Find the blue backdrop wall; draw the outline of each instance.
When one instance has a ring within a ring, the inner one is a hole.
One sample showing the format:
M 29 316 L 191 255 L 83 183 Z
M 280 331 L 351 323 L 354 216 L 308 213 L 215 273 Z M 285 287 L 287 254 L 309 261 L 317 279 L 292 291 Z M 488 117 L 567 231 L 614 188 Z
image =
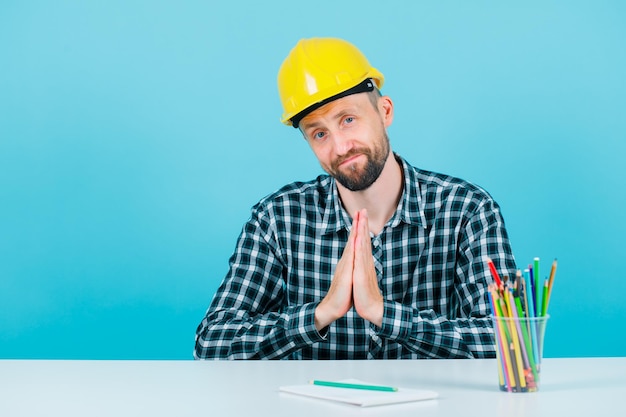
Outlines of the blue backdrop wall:
M 279 123 L 280 109 L 275 80 L 279 64 L 300 37 L 340 36 L 358 45 L 387 79 L 383 91 L 396 102 L 396 118 L 389 132 L 393 148 L 417 166 L 459 176 L 487 188 L 502 206 L 520 268 L 539 256 L 546 268 L 555 256 L 559 261 L 546 342 L 545 356 L 626 356 L 624 259 L 626 154 L 626 5 L 619 1 L 326 1 L 176 1 L 2 1 L 0 9 L 0 358 L 191 359 L 195 329 L 225 272 L 235 240 L 254 202 L 289 181 L 310 179 L 322 171 L 300 135 Z

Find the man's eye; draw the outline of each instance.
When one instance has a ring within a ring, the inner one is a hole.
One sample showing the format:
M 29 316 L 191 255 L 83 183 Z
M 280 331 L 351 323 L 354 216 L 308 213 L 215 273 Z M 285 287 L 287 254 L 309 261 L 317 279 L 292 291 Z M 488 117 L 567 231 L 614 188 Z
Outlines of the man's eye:
M 354 117 L 346 117 L 344 121 L 345 123 L 349 123 L 348 124 L 353 122 L 354 121 Z
M 321 139 L 325 136 L 325 132 L 317 132 L 314 134 L 314 138 L 317 139 Z

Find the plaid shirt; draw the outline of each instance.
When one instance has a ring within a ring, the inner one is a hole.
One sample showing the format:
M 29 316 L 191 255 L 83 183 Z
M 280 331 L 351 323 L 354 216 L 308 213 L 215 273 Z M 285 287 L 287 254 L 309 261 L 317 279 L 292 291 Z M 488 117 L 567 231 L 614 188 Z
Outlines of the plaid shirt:
M 404 173 L 404 191 L 396 211 L 379 235 L 372 237 L 372 253 L 384 304 L 383 323 L 379 327 L 359 317 L 353 309 L 322 332 L 316 331 L 313 312 L 329 289 L 334 270 L 348 239 L 352 220 L 342 207 L 334 179 L 325 174 L 310 182 L 289 184 L 253 206 L 251 217 L 244 226 L 230 261 L 230 268 L 197 330 L 194 357 L 198 359 L 388 359 L 437 358 L 481 358 L 496 357 L 486 284 L 492 282 L 485 259 L 490 256 L 501 274 L 513 276 L 516 267 L 499 207 L 486 191 L 463 180 L 414 168 L 396 154 Z

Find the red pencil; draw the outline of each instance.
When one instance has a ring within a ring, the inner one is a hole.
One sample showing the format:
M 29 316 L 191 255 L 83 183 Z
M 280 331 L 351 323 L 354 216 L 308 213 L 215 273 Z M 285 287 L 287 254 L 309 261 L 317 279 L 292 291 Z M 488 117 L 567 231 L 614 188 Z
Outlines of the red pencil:
M 498 288 L 500 288 L 502 284 L 501 280 L 493 262 L 491 258 L 487 258 L 487 262 L 496 284 Z

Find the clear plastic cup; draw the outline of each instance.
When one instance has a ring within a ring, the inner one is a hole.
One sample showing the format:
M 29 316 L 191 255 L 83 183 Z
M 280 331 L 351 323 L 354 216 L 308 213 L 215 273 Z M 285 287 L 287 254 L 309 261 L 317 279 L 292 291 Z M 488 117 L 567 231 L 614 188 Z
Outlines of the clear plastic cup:
M 539 317 L 525 318 L 498 317 L 492 315 L 497 351 L 497 355 L 499 386 L 502 391 L 522 393 L 539 391 L 541 368 L 545 331 L 549 315 Z

